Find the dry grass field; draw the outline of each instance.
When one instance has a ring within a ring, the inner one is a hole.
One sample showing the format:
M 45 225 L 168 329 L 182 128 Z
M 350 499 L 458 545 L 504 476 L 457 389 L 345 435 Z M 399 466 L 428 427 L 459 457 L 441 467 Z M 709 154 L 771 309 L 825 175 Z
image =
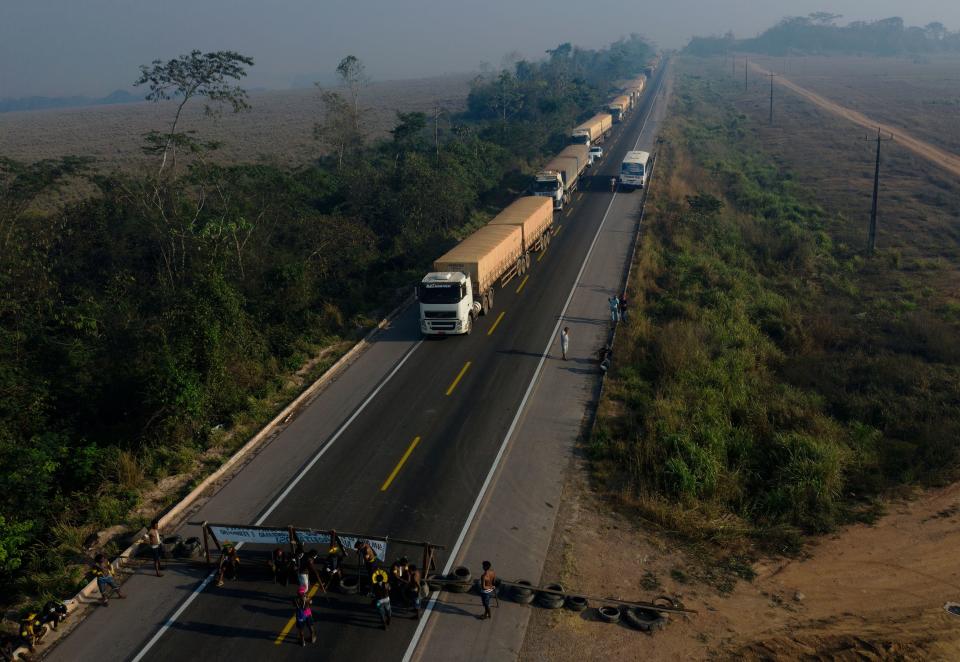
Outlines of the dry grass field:
M 890 126 L 905 129 L 916 137 L 953 152 L 960 153 L 960 58 L 944 56 L 917 58 L 821 57 L 776 58 L 751 56 L 750 60 L 769 70 L 785 74 L 797 84 Z
M 878 247 L 888 252 L 897 268 L 880 272 L 870 279 L 871 289 L 883 281 L 883 286 L 873 292 L 873 296 L 887 297 L 893 306 L 909 309 L 921 302 L 917 298 L 933 298 L 934 308 L 960 307 L 960 183 L 953 175 L 894 143 L 884 143 L 880 200 Z M 692 64 L 701 75 L 724 76 L 732 87 L 739 87 L 737 104 L 740 110 L 754 121 L 769 152 L 802 185 L 809 188 L 818 203 L 836 219 L 830 231 L 835 238 L 857 249 L 866 243 L 874 167 L 875 143 L 864 141 L 865 130 L 779 87 L 776 91 L 774 127 L 767 127 L 769 83 L 755 79 L 748 93 L 743 93 L 742 78 L 734 83 L 720 61 Z M 862 80 L 858 71 L 870 70 L 870 62 L 839 57 L 834 76 L 822 75 L 817 86 L 806 80 L 812 90 L 840 104 L 871 116 L 910 118 L 913 99 L 904 100 L 891 88 L 885 99 L 868 103 L 869 96 L 859 91 L 845 95 L 840 91 Z M 954 107 L 952 119 L 949 112 L 938 110 L 919 117 L 917 124 L 904 123 L 903 127 L 917 137 L 930 138 L 920 130 L 938 121 L 951 128 L 935 143 L 948 151 L 960 154 L 960 108 Z M 956 70 L 943 69 L 944 80 L 924 79 L 927 91 L 939 90 L 940 98 L 958 94 Z M 872 67 L 878 71 L 899 61 L 874 58 Z M 800 84 L 805 78 L 789 73 L 791 79 Z M 828 61 L 818 65 L 824 70 L 830 69 Z M 859 70 L 852 70 L 849 62 L 855 62 Z
M 162 130 L 172 114 L 171 104 L 134 104 L 0 114 L 0 154 L 17 160 L 30 161 L 67 155 L 92 156 L 103 166 L 135 167 L 146 159 L 140 150 L 142 134 L 151 130 Z M 215 121 L 204 116 L 202 102 L 190 106 L 185 116 L 184 130 L 199 129 L 203 137 L 224 142 L 219 158 L 225 162 L 264 162 L 274 164 L 293 164 L 305 162 L 319 155 L 322 147 L 312 138 L 312 127 L 322 116 L 318 90 L 312 89 L 258 92 L 250 94 L 251 111 L 235 115 L 228 114 Z M 395 111 L 422 111 L 432 114 L 436 105 L 451 112 L 463 109 L 469 89 L 470 75 L 372 83 L 364 92 L 362 101 L 366 109 L 365 128 L 371 137 L 383 137 L 395 125 Z

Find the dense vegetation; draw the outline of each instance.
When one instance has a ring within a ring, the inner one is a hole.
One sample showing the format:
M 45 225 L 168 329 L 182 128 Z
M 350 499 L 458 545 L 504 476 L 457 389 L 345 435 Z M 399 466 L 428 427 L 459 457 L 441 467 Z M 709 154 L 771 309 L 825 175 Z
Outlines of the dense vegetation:
M 793 548 L 803 533 L 822 533 L 841 523 L 874 515 L 876 498 L 895 486 L 938 483 L 956 477 L 960 431 L 960 316 L 953 309 L 926 309 L 921 300 L 902 307 L 862 295 L 875 275 L 895 266 L 896 254 L 865 256 L 833 240 L 833 219 L 770 158 L 749 119 L 733 106 L 730 83 L 686 74 L 679 79 L 676 104 L 653 192 L 652 207 L 631 286 L 639 313 L 618 337 L 617 361 L 588 451 L 597 475 L 607 488 L 648 520 L 693 539 L 731 543 L 752 538 L 776 549 Z
M 932 22 L 923 27 L 906 26 L 902 18 L 894 17 L 871 22 L 855 21 L 841 27 L 834 22 L 841 16 L 821 12 L 804 17 L 787 17 L 755 38 L 737 39 L 731 32 L 722 37 L 694 37 L 685 49 L 685 53 L 698 56 L 718 55 L 734 52 L 750 52 L 778 56 L 808 54 L 837 54 L 889 56 L 960 52 L 960 31 L 951 32 L 942 23 Z
M 363 63 L 349 56 L 340 65 L 343 89 L 322 96 L 329 112 L 315 130 L 330 155 L 295 170 L 259 165 L 217 166 L 213 144 L 172 124 L 147 136 L 146 149 L 157 156 L 155 169 L 141 174 L 93 175 L 82 158 L 27 164 L 0 158 L 0 476 L 0 576 L 5 598 L 69 590 L 70 562 L 82 558 L 83 539 L 94 529 L 126 521 L 146 485 L 167 474 L 188 470 L 243 440 L 234 438 L 270 416 L 290 374 L 320 350 L 355 335 L 366 319 L 404 297 L 432 259 L 529 183 L 527 174 L 560 145 L 569 128 L 607 98 L 612 81 L 639 73 L 652 53 L 646 43 L 635 36 L 594 52 L 561 45 L 543 62 L 518 61 L 514 68 L 476 78 L 465 114 L 436 122 L 422 113 L 400 113 L 391 139 L 370 143 L 363 137 Z M 252 62 L 236 53 L 194 54 L 143 68 L 140 83 L 151 86 L 151 98 L 217 103 L 243 111 L 246 93 L 234 84 Z M 88 198 L 54 213 L 36 211 L 45 194 L 84 177 L 95 189 Z

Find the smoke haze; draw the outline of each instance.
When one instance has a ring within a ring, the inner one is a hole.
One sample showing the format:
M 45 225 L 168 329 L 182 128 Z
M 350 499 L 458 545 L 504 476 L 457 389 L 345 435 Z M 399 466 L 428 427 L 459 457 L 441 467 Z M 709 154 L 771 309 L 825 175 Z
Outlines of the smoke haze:
M 672 0 L 668 2 L 645 0 L 485 0 L 478 2 L 439 0 L 275 0 L 0 0 L 0 98 L 39 95 L 102 95 L 118 88 L 129 88 L 141 65 L 157 58 L 166 60 L 193 49 L 208 50 L 231 49 L 256 58 L 246 87 L 285 88 L 331 74 L 340 58 L 353 53 L 366 63 L 369 76 L 378 79 L 409 78 L 475 70 L 482 61 L 498 65 L 505 54 L 515 51 L 528 58 L 539 58 L 545 50 L 565 41 L 593 49 L 635 31 L 664 47 L 680 47 L 693 35 L 721 34 L 731 29 L 738 37 L 751 36 L 786 16 L 828 11 L 843 15 L 841 22 L 901 16 L 909 26 L 941 21 L 951 29 L 960 29 L 960 3 L 953 0 L 832 0 Z

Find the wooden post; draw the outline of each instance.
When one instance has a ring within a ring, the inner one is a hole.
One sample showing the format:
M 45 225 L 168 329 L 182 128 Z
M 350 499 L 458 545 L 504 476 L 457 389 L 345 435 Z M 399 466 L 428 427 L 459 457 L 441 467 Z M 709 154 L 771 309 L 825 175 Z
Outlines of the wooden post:
M 202 524 L 203 539 L 204 547 L 204 552 L 207 565 L 211 564 L 210 558 L 208 538 L 207 522 L 205 520 Z

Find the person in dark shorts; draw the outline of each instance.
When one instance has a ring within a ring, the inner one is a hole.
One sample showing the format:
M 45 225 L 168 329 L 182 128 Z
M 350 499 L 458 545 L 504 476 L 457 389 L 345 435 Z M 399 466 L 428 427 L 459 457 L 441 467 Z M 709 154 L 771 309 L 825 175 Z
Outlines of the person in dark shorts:
M 144 539 L 150 547 L 155 572 L 157 577 L 163 577 L 161 572 L 162 568 L 161 564 L 162 552 L 162 536 L 159 527 L 159 522 L 155 518 L 151 523 Z
M 271 554 L 271 566 L 273 573 L 273 579 L 274 583 L 281 583 L 287 587 L 290 575 L 288 553 L 281 547 L 276 547 Z
M 312 615 L 311 600 L 307 592 L 306 587 L 301 585 L 298 589 L 298 596 L 294 598 L 295 616 L 299 642 L 302 647 L 306 645 L 306 639 L 305 632 L 309 634 L 310 643 L 316 642 L 316 634 L 314 628 Z
M 239 578 L 239 571 L 240 563 L 239 554 L 236 546 L 229 542 L 225 542 L 222 548 L 221 558 L 220 558 L 216 583 L 217 587 L 223 587 L 225 576 L 235 580 Z
M 484 611 L 483 615 L 479 616 L 480 620 L 491 618 L 492 614 L 490 610 L 490 602 L 496 591 L 496 575 L 489 561 L 483 561 L 482 566 L 483 572 L 479 580 L 479 587 L 480 595 Z
M 408 596 L 408 600 L 413 603 L 415 610 L 417 620 L 421 617 L 422 613 L 421 609 L 423 594 L 421 584 L 422 574 L 415 564 L 408 564 L 408 583 L 406 588 Z
M 372 578 L 374 572 L 378 566 L 378 560 L 375 552 L 368 541 L 361 540 L 357 540 L 354 546 L 365 568 L 368 577 Z

